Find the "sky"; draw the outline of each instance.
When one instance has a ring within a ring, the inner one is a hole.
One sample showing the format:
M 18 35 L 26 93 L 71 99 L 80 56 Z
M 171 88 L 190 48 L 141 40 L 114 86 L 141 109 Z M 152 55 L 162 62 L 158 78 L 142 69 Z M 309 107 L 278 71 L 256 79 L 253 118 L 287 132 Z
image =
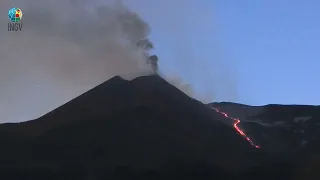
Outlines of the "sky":
M 320 34 L 320 2 L 315 0 L 210 0 L 164 0 L 160 1 L 134 0 L 122 0 L 126 5 L 148 23 L 151 29 L 150 39 L 155 45 L 153 52 L 159 56 L 160 73 L 169 80 L 175 78 L 191 87 L 194 97 L 204 102 L 221 101 L 231 101 L 250 105 L 281 104 L 306 104 L 319 105 L 320 80 Z M 76 33 L 70 31 L 70 27 L 60 21 L 70 7 L 73 2 L 82 0 L 71 0 L 69 5 L 63 0 L 58 0 L 50 3 L 39 0 L 6 0 L 0 2 L 0 10 L 6 14 L 9 7 L 21 7 L 24 13 L 24 28 L 22 32 L 6 32 L 7 22 L 6 16 L 0 17 L 0 21 L 4 28 L 0 30 L 0 53 L 2 57 L 0 61 L 0 122 L 15 122 L 36 118 L 46 113 L 99 84 L 119 72 L 127 72 L 131 73 L 141 69 L 139 55 L 130 47 L 124 48 L 118 44 L 119 37 L 122 31 L 134 39 L 145 35 L 145 28 L 134 18 L 130 18 L 134 23 L 131 28 L 132 32 L 117 28 L 122 26 L 123 21 L 114 25 L 108 21 L 105 27 L 100 18 L 97 23 L 93 17 L 88 18 L 82 13 L 77 16 L 80 20 L 71 23 L 80 30 Z M 44 7 L 54 9 L 52 13 L 56 18 L 48 19 L 51 24 L 47 25 L 40 23 L 48 23 L 31 17 L 35 12 L 23 10 L 27 3 L 28 7 L 37 8 Z M 87 8 L 103 1 L 95 0 L 88 2 L 82 1 L 83 6 Z M 100 24 L 107 31 L 105 39 L 98 36 Z M 78 13 L 83 11 L 79 9 L 74 9 Z M 86 25 L 90 25 L 89 29 L 85 29 Z
M 143 7 L 136 7 L 150 24 L 152 28 L 151 37 L 154 41 L 156 46 L 155 52 L 161 57 L 160 66 L 166 71 L 175 71 L 178 64 L 176 59 L 180 52 L 185 53 L 188 62 L 184 64 L 185 72 L 178 72 L 199 91 L 203 91 L 203 83 L 212 83 L 212 87 L 216 85 L 225 87 L 212 93 L 220 93 L 214 100 L 221 101 L 233 101 L 253 105 L 262 105 L 271 103 L 286 104 L 307 104 L 320 105 L 320 99 L 320 10 L 320 1 L 314 0 L 214 0 L 183 1 L 176 0 L 176 4 L 181 1 L 181 8 L 185 8 L 181 14 L 174 14 L 178 5 L 170 6 L 169 0 L 167 3 L 150 1 Z M 184 16 L 184 22 L 173 33 L 169 24 L 165 25 L 161 21 L 164 17 L 171 19 L 171 23 Z M 214 74 L 214 82 L 205 82 L 199 81 L 211 68 Z M 162 13 L 163 6 L 168 6 L 167 11 Z M 229 93 L 225 90 L 229 88 L 233 88 Z M 183 44 L 190 44 L 184 48 Z M 186 61 L 179 57 L 180 61 Z M 220 81 L 226 81 L 225 85 Z M 181 35 L 184 40 L 181 42 Z

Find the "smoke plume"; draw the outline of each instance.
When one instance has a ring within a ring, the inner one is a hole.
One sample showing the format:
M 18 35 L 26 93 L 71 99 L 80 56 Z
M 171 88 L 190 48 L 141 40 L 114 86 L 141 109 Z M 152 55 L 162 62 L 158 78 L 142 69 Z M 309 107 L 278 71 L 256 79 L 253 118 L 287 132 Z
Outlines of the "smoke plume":
M 147 24 L 135 13 L 130 11 L 119 2 L 110 0 L 103 4 L 97 1 L 90 2 L 90 6 L 85 1 L 71 0 L 59 0 L 52 2 L 37 0 L 9 0 L 0 2 L 1 12 L 6 12 L 13 7 L 20 7 L 23 12 L 23 28 L 21 32 L 8 32 L 6 28 L 8 19 L 2 15 L 0 20 L 3 27 L 0 32 L 0 52 L 1 56 L 0 63 L 0 99 L 1 103 L 0 112 L 0 119 L 11 121 L 4 115 L 19 112 L 14 121 L 27 120 L 26 118 L 34 118 L 49 111 L 95 86 L 116 75 L 122 75 L 126 78 L 130 78 L 151 72 L 141 49 L 137 48 L 136 43 L 141 39 L 147 38 L 150 30 Z
M 0 108 L 0 122 L 11 122 L 22 121 L 39 117 L 99 84 L 116 75 L 120 75 L 126 79 L 130 79 L 140 75 L 149 74 L 151 70 L 144 55 L 144 50 L 138 48 L 136 44 L 139 40 L 148 38 L 151 28 L 136 14 L 123 5 L 120 0 L 108 0 L 104 1 L 98 0 L 89 1 L 79 0 L 57 0 L 53 1 L 31 0 L 1 0 L 0 5 L 0 11 L 6 14 L 8 10 L 13 7 L 21 8 L 23 12 L 23 28 L 21 32 L 7 32 L 7 26 L 8 20 L 6 16 L 0 16 L 0 23 L 3 28 L 0 29 Z M 190 84 L 182 79 L 180 75 L 174 75 L 170 73 L 160 73 L 164 78 L 191 97 L 196 97 L 200 100 L 210 101 L 214 98 L 210 95 L 215 93 L 212 88 L 206 85 L 207 92 L 196 93 Z M 184 69 L 184 64 L 200 60 L 192 59 L 183 52 L 176 57 L 181 71 L 191 73 L 190 69 Z M 203 83 L 212 84 L 216 83 L 207 78 L 199 78 Z M 167 27 L 177 28 L 178 24 L 171 22 L 172 26 Z M 187 44 L 182 36 L 180 44 Z M 184 3 L 176 3 L 180 8 Z M 182 31 L 176 28 L 176 32 Z M 164 10 L 160 10 L 162 15 Z M 160 56 L 160 65 L 162 60 Z

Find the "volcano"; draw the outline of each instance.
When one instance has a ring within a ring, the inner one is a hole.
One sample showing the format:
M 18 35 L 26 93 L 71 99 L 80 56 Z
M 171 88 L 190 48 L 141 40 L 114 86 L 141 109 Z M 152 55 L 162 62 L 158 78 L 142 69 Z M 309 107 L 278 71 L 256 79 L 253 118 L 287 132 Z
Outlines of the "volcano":
M 19 123 L 0 124 L 0 138 L 2 142 L 0 157 L 1 174 L 12 179 L 26 178 L 30 179 L 116 179 L 156 179 L 176 179 L 177 177 L 187 179 L 230 179 L 242 177 L 246 178 L 253 177 L 261 179 L 265 178 L 293 176 L 287 172 L 298 166 L 288 163 L 287 159 L 292 156 L 276 153 L 271 153 L 262 148 L 257 148 L 253 143 L 255 139 L 248 141 L 235 127 L 224 122 L 231 120 L 219 111 L 214 111 L 211 105 L 204 104 L 189 97 L 157 75 L 139 77 L 130 81 L 117 76 L 94 88 L 47 114 L 37 119 Z M 285 167 L 284 170 L 278 170 L 278 167 Z

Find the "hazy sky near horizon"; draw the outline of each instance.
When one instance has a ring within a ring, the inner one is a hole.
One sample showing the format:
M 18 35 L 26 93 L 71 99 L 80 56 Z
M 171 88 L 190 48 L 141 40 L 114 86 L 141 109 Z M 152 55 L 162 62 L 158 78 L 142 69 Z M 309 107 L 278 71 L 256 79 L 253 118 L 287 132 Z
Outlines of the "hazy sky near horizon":
M 214 100 L 221 101 L 227 100 L 254 105 L 260 105 L 272 103 L 287 104 L 309 104 L 320 105 L 320 0 L 240 0 L 200 0 L 196 1 L 186 0 L 177 0 L 171 3 L 169 0 L 159 1 L 136 0 L 145 6 L 141 6 L 139 3 L 133 4 L 128 1 L 129 6 L 138 11 L 150 25 L 152 29 L 151 38 L 154 42 L 156 47 L 155 52 L 160 58 L 160 65 L 163 71 L 177 72 L 193 85 L 196 90 L 202 91 L 205 83 L 211 83 L 211 86 L 225 86 L 220 91 L 215 87 L 216 92 L 221 94 Z M 215 78 L 209 82 L 201 80 L 207 73 Z M 178 64 L 183 63 L 183 68 L 177 69 Z M 230 92 L 224 92 L 230 88 Z M 208 72 L 211 68 L 212 72 Z

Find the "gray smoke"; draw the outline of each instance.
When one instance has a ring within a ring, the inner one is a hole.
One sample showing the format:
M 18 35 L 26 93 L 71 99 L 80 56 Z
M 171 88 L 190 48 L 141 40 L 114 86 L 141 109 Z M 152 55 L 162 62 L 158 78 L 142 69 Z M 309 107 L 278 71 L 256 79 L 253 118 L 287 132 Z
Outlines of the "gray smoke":
M 166 79 L 177 86 L 189 95 L 203 102 L 224 101 L 237 101 L 237 91 L 236 70 L 231 60 L 231 53 L 226 51 L 226 47 L 224 47 L 222 30 L 216 16 L 214 3 L 202 0 L 198 1 L 180 0 L 171 1 L 169 0 L 164 0 L 160 1 L 150 1 L 146 6 L 151 10 L 145 10 L 145 19 L 151 24 L 153 34 L 161 34 L 159 41 L 155 42 L 155 53 L 158 54 L 160 60 L 160 71 Z M 162 50 L 159 54 L 156 52 L 160 47 Z M 141 3 L 147 0 L 134 0 Z M 212 7 L 207 5 L 212 3 Z
M 24 14 L 22 32 L 7 32 L 7 26 L 8 20 L 6 16 L 0 16 L 0 33 L 0 122 L 16 122 L 36 118 L 48 112 L 110 78 L 116 75 L 121 75 L 128 79 L 144 74 L 151 73 L 151 69 L 146 63 L 143 50 L 137 48 L 136 44 L 138 40 L 148 38 L 150 31 L 148 24 L 141 19 L 137 14 L 129 10 L 118 0 L 95 0 L 91 1 L 79 0 L 57 0 L 53 1 L 31 0 L 1 0 L 0 5 L 0 11 L 6 14 L 11 7 L 20 7 Z M 185 22 L 184 16 L 188 13 L 194 13 L 193 17 L 197 19 L 197 14 L 191 11 L 192 6 L 182 0 L 174 2 L 164 2 L 148 13 L 152 17 L 156 17 L 162 25 L 166 37 L 167 45 L 174 44 L 176 66 L 173 71 L 183 73 L 162 72 L 161 67 L 161 54 L 160 58 L 160 72 L 163 77 L 190 96 L 209 103 L 217 97 L 223 97 L 216 91 L 222 91 L 229 96 L 234 87 L 228 79 L 226 71 L 218 62 L 211 70 L 204 62 L 205 54 L 201 57 L 196 57 L 191 53 L 195 46 L 187 40 L 190 35 L 182 33 L 188 28 L 182 26 Z M 187 73 L 201 83 L 205 91 L 196 92 L 190 83 L 180 78 Z M 144 5 L 144 0 L 129 1 L 133 4 Z M 197 20 L 193 19 L 193 23 L 200 21 L 201 17 Z M 194 33 L 195 38 L 200 35 Z M 201 48 L 200 42 L 197 47 Z M 216 62 L 220 60 L 211 59 Z
M 141 49 L 137 49 L 136 42 L 149 36 L 149 27 L 137 14 L 130 11 L 118 1 L 108 1 L 103 4 L 98 1 L 90 1 L 90 6 L 83 1 L 69 0 L 58 0 L 50 2 L 38 0 L 11 0 L 0 2 L 1 12 L 6 12 L 12 7 L 20 7 L 23 12 L 23 28 L 21 32 L 8 32 L 6 28 L 8 20 L 5 15 L 0 17 L 2 28 L 0 32 L 0 52 L 1 56 L 0 63 L 0 120 L 5 121 L 20 121 L 35 118 L 55 108 L 95 86 L 116 75 L 121 75 L 126 78 L 130 78 L 151 72 Z

